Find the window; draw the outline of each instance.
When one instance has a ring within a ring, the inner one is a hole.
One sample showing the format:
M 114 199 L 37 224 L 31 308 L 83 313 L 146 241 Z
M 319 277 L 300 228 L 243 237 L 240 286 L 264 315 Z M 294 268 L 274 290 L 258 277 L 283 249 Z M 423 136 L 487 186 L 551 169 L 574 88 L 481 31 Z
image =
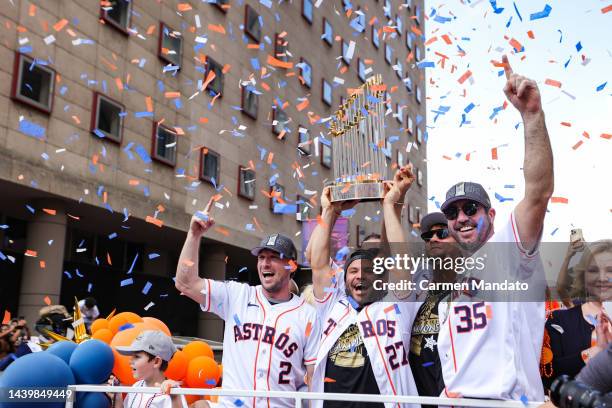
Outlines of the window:
M 391 19 L 391 0 L 385 0 L 383 8 L 385 17 Z
M 298 195 L 296 202 L 296 220 L 300 222 L 305 221 L 312 218 L 311 211 L 312 207 L 308 199 L 302 196 Z
M 282 213 L 282 211 L 275 211 L 275 204 L 286 204 L 285 197 L 285 187 L 277 183 L 275 185 L 270 187 L 270 209 L 275 213 Z
M 380 45 L 380 30 L 378 29 L 374 26 L 372 26 L 372 42 L 376 49 L 377 48 L 378 49 Z
M 421 51 L 419 46 L 417 45 L 415 48 L 415 59 L 417 62 L 421 60 Z
M 333 45 L 333 28 L 331 24 L 324 16 L 323 19 L 323 29 L 322 38 L 324 42 L 331 46 Z
M 417 142 L 419 145 L 422 144 L 423 140 L 422 131 L 420 127 L 418 125 L 417 127 L 417 139 L 416 137 Z
M 393 56 L 393 48 L 387 43 L 385 43 L 385 59 L 388 64 L 392 64 Z
M 215 1 L 211 3 L 213 4 L 218 8 L 225 13 L 226 13 L 230 6 L 229 5 L 229 0 L 215 0 Z
M 214 79 L 208 84 L 207 89 L 212 96 L 221 95 L 223 92 L 224 82 L 224 78 L 223 67 L 213 59 L 207 55 L 206 60 L 206 72 L 204 78 L 205 81 L 211 73 L 209 72 L 214 72 Z
M 364 32 L 366 27 L 366 19 L 365 15 L 361 9 L 362 8 L 358 8 L 355 12 L 354 15 L 356 15 L 355 19 L 351 23 L 351 27 L 356 31 L 360 33 Z
M 321 163 L 324 167 L 329 168 L 331 168 L 332 162 L 332 151 L 331 146 L 322 142 L 321 143 Z
M 313 20 L 313 5 L 312 0 L 302 0 L 302 16 L 307 20 L 309 24 L 312 24 Z
M 390 95 L 386 90 L 384 95 L 385 97 L 384 101 L 385 103 L 386 111 L 390 111 L 392 108 L 391 97 Z
M 365 83 L 366 81 L 366 66 L 364 62 L 361 58 L 358 58 L 358 76 L 361 81 Z
M 416 223 L 420 224 L 421 218 L 421 211 L 420 207 L 415 207 L 415 213 Z
M 402 34 L 403 29 L 403 25 L 401 17 L 398 13 L 396 16 L 396 30 L 398 35 L 401 36 Z
M 409 54 L 411 52 L 414 44 L 414 39 L 413 34 L 408 31 L 406 31 L 406 46 Z
M 256 183 L 255 173 L 252 169 L 241 166 L 239 166 L 239 182 L 238 195 L 249 200 L 253 201 L 255 197 L 255 193 Z
M 206 181 L 210 183 L 216 187 L 220 182 L 219 178 L 220 174 L 220 155 L 217 153 L 203 146 L 200 150 L 200 174 L 199 176 L 200 180 Z
M 410 76 L 409 76 L 405 78 L 404 81 L 407 90 L 410 94 L 413 91 L 412 80 Z
M 176 165 L 177 139 L 177 135 L 174 131 L 158 122 L 154 122 L 153 127 L 152 157 L 156 160 L 173 167 Z
M 15 70 L 13 74 L 13 79 L 11 97 L 14 99 L 24 103 L 44 112 L 49 113 L 52 111 L 55 81 L 55 71 L 47 66 L 23 54 L 16 53 Z
M 101 7 L 101 18 L 112 26 L 118 29 L 125 34 L 130 34 L 127 32 L 130 22 L 132 0 L 113 0 L 100 3 L 105 5 Z
M 418 185 L 421 186 L 423 185 L 423 172 L 419 169 L 417 169 L 417 175 L 416 180 Z
M 397 75 L 399 79 L 402 79 L 403 73 L 403 67 L 400 58 L 396 58 L 395 70 Z
M 300 126 L 298 129 L 298 150 L 300 154 L 307 156 L 311 154 L 311 141 L 310 134 L 307 128 Z
M 308 86 L 306 87 L 311 88 L 312 84 L 312 70 L 311 66 L 306 60 L 302 58 L 300 64 L 300 76 L 302 77 L 303 81 L 303 85 Z
M 258 96 L 255 92 L 254 88 L 250 85 L 242 88 L 242 108 L 243 112 L 253 119 L 257 119 L 258 103 Z
M 285 111 L 281 108 L 275 105 L 273 108 L 273 125 L 272 129 L 274 134 L 279 135 L 279 139 L 283 138 L 288 130 L 288 126 L 289 118 Z
M 416 102 L 420 104 L 421 102 L 421 91 L 419 86 L 417 84 L 416 89 L 415 97 L 416 101 Z
M 332 106 L 333 102 L 333 89 L 330 83 L 328 82 L 324 79 L 322 79 L 322 99 L 324 103 L 328 106 Z
M 403 118 L 402 109 L 400 105 L 400 103 L 396 103 L 396 117 L 397 121 L 401 124 L 403 123 Z
M 276 34 L 275 39 L 275 58 L 284 62 L 286 62 L 289 60 L 288 47 L 288 41 L 284 36 L 282 37 L 278 34 Z
M 251 6 L 247 5 L 245 7 L 245 22 L 244 29 L 247 35 L 256 42 L 259 43 L 261 39 L 262 23 L 259 15 Z
M 410 113 L 408 113 L 407 118 L 407 130 L 410 135 L 413 135 L 413 121 L 412 117 Z
M 122 139 L 123 118 L 126 112 L 124 106 L 117 102 L 95 91 L 93 100 L 91 132 L 101 138 L 105 138 L 120 143 Z
M 349 55 L 349 52 L 350 45 L 343 40 L 342 41 L 342 58 L 344 62 L 348 65 L 350 65 L 352 58 L 352 56 L 353 52 L 350 53 L 352 55 Z
M 382 149 L 387 161 L 391 161 L 392 157 L 392 150 L 393 150 L 391 142 L 390 143 L 388 139 L 385 142 L 385 148 Z
M 181 33 L 170 28 L 162 22 L 160 24 L 160 34 L 158 50 L 158 56 L 166 62 L 179 67 L 180 69 L 182 54 L 182 43 L 183 39 Z

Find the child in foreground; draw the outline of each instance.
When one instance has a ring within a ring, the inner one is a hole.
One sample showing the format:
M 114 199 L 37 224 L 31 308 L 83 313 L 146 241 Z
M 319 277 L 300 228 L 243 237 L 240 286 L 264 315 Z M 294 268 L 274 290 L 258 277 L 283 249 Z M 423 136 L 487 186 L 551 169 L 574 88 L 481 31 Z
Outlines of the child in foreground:
M 181 395 L 167 395 L 171 387 L 179 386 L 178 382 L 166 379 L 164 372 L 167 368 L 169 362 L 177 349 L 172 342 L 171 338 L 161 331 L 157 330 L 146 330 L 139 334 L 130 346 L 119 346 L 115 348 L 120 354 L 131 356 L 130 364 L 133 371 L 133 376 L 137 381 L 132 387 L 160 387 L 160 392 L 155 394 L 139 393 L 127 393 L 124 401 L 120 393 L 110 394 L 114 408 L 184 408 L 188 407 L 185 397 Z

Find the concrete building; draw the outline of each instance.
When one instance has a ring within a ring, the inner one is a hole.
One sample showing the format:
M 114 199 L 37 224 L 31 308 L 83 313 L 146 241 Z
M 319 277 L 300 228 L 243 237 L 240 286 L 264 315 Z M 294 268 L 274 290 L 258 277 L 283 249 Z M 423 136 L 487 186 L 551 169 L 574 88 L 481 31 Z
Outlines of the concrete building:
M 13 0 L 0 9 L 0 312 L 26 316 L 31 325 L 44 303 L 72 304 L 75 297 L 95 296 L 104 315 L 116 308 L 161 318 L 178 334 L 220 339 L 223 323 L 178 294 L 171 280 L 191 215 L 216 194 L 216 227 L 207 234 L 201 256 L 201 276 L 258 283 L 254 257 L 247 251 L 265 235 L 279 230 L 301 245 L 302 220 L 319 214 L 318 195 L 324 182 L 331 179 L 327 123 L 349 88 L 356 88 L 370 75 L 382 74 L 388 93 L 386 123 L 389 175 L 398 163 L 413 162 L 418 170 L 418 182 L 410 192 L 404 221 L 409 229 L 426 207 L 425 122 L 425 79 L 414 63 L 423 56 L 423 0 L 358 0 L 351 2 L 300 0 L 289 2 L 219 0 L 216 4 L 193 0 L 142 0 L 76 1 Z M 365 204 L 348 220 L 351 246 L 381 227 L 375 204 Z M 283 192 L 281 200 L 298 206 L 299 215 L 272 212 L 270 188 Z M 297 276 L 300 284 L 310 279 L 307 270 Z

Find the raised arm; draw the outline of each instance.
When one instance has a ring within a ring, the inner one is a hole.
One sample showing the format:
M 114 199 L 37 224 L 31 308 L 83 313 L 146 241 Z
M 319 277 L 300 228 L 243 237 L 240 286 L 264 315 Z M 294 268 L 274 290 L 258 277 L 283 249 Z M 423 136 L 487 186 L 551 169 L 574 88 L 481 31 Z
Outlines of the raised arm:
M 308 246 L 310 249 L 310 263 L 312 270 L 313 288 L 313 292 L 316 298 L 321 299 L 325 298 L 325 293 L 324 289 L 331 286 L 331 280 L 333 273 L 330 263 L 330 256 L 331 234 L 336 221 L 338 217 L 343 210 L 349 209 L 356 205 L 357 201 L 331 202 L 331 191 L 330 187 L 325 187 L 321 196 L 321 202 L 322 210 L 321 219 L 311 235 Z
M 525 150 L 523 167 L 525 182 L 525 195 L 514 211 L 521 243 L 525 249 L 532 250 L 537 244 L 543 227 L 543 223 L 549 199 L 551 198 L 554 189 L 553 158 L 549 137 L 546 127 L 544 113 L 542 109 L 541 96 L 537 84 L 532 80 L 513 72 L 506 56 L 501 59 L 505 65 L 506 83 L 504 90 L 505 95 L 522 116 L 524 128 Z
M 182 293 L 200 304 L 203 303 L 204 297 L 201 293 L 204 283 L 204 279 L 200 278 L 198 273 L 199 269 L 199 249 L 202 236 L 214 223 L 214 219 L 209 215 L 213 201 L 211 197 L 203 213 L 197 213 L 191 218 L 190 225 L 185 242 L 180 255 L 178 262 L 175 280 L 175 287 Z

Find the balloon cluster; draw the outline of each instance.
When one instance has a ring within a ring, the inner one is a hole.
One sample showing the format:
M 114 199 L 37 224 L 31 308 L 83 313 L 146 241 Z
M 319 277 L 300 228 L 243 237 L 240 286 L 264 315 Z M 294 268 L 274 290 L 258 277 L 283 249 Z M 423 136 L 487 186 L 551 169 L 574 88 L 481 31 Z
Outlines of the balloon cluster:
M 143 330 L 160 330 L 171 337 L 171 332 L 162 321 L 151 317 L 143 317 L 131 312 L 122 312 L 108 319 L 96 319 L 91 326 L 92 338 L 79 344 L 69 341 L 60 341 L 53 344 L 44 352 L 32 353 L 18 359 L 10 365 L 0 378 L 0 387 L 14 388 L 33 387 L 39 388 L 56 387 L 64 387 L 74 384 L 104 384 L 112 373 L 125 385 L 131 385 L 136 382 L 130 364 L 130 357 L 119 354 L 115 348 L 119 346 L 129 346 Z M 177 351 L 169 363 L 165 374 L 167 378 L 183 382 L 183 387 L 196 388 L 216 388 L 221 376 L 221 366 L 215 362 L 212 349 L 203 341 L 195 341 L 188 344 L 181 350 Z M 104 393 L 77 393 L 76 406 L 91 408 L 108 408 L 111 404 Z M 66 403 L 60 402 L 38 404 L 42 407 L 63 407 Z M 0 403 L 0 408 L 23 406 L 16 403 Z M 186 396 L 189 404 L 201 397 L 198 396 Z

